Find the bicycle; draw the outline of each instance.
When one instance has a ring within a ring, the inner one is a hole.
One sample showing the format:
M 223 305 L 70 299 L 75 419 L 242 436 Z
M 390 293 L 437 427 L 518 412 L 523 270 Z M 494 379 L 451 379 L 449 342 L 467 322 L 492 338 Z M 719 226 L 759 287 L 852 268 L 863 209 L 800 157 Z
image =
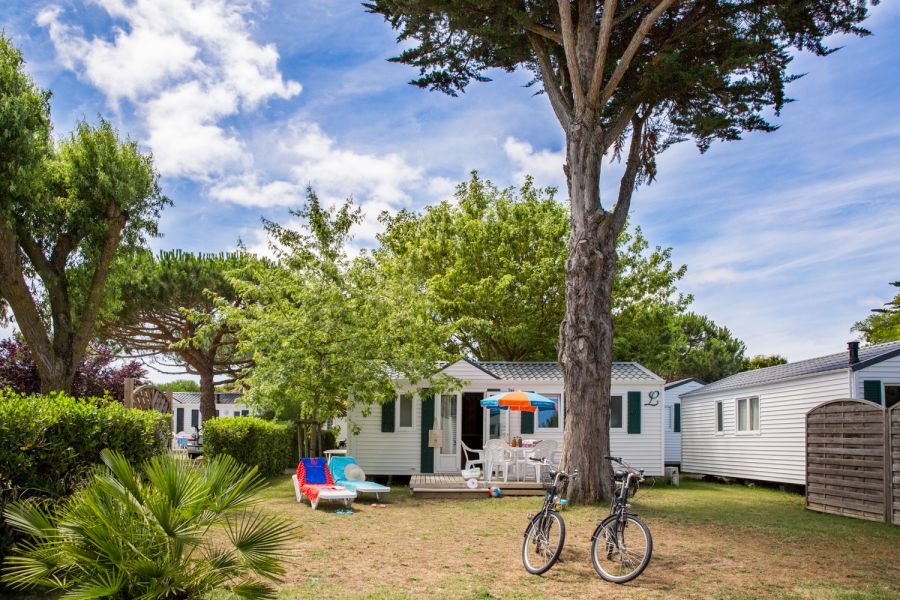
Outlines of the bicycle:
M 599 522 L 593 534 L 591 554 L 594 568 L 603 579 L 615 583 L 625 583 L 638 577 L 648 565 L 651 558 L 653 545 L 650 531 L 637 515 L 629 511 L 629 493 L 634 497 L 644 479 L 644 471 L 630 466 L 618 457 L 603 457 L 623 467 L 615 470 L 614 477 L 616 489 L 611 503 L 609 516 Z
M 529 515 L 530 522 L 525 531 L 522 549 L 522 559 L 526 570 L 531 574 L 540 575 L 548 571 L 558 560 L 565 542 L 565 523 L 560 513 L 561 501 L 560 495 L 565 491 L 568 480 L 578 476 L 577 469 L 570 474 L 557 469 L 544 458 L 529 458 L 530 462 L 543 464 L 550 467 L 549 476 L 550 481 L 547 485 L 542 508 L 537 514 Z

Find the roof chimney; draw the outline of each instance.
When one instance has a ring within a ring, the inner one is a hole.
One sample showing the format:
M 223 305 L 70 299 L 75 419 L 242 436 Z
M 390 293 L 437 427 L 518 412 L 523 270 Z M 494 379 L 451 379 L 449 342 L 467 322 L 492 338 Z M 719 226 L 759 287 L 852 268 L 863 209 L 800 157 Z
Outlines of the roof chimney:
M 851 365 L 855 364 L 859 362 L 859 341 L 852 341 L 848 343 L 848 363 Z

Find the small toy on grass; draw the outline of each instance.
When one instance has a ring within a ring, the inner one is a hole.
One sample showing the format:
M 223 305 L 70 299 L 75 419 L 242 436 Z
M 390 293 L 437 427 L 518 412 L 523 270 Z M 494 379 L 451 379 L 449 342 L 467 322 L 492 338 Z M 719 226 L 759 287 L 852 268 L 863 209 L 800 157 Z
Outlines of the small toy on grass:
M 488 492 L 491 497 L 497 498 L 501 496 L 501 491 L 499 487 L 493 487 L 489 488 Z

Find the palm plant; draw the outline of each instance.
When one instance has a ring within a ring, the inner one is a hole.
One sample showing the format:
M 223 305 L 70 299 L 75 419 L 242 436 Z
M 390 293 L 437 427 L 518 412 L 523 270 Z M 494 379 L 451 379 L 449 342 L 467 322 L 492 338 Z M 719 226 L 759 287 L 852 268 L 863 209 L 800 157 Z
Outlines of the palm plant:
M 228 456 L 221 456 L 199 465 L 170 454 L 151 459 L 138 471 L 121 454 L 104 450 L 101 457 L 105 465 L 97 468 L 84 488 L 52 510 L 35 501 L 13 504 L 4 511 L 8 523 L 26 536 L 4 566 L 2 580 L 15 589 L 52 589 L 64 592 L 62 599 L 192 599 L 208 597 L 215 590 L 218 597 L 253 598 L 274 598 L 273 582 L 278 582 L 284 570 L 279 562 L 296 530 L 282 518 L 262 514 L 255 509 L 264 480 L 254 469 L 245 468 Z

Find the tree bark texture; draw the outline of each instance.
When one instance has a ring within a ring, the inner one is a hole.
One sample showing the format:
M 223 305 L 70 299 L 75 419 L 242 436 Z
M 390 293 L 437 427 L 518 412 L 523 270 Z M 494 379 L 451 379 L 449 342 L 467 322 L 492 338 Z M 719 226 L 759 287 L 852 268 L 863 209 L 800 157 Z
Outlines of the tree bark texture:
M 580 476 L 570 484 L 569 497 L 583 501 L 598 500 L 612 491 L 612 467 L 603 457 L 609 454 L 609 432 L 612 347 L 611 295 L 616 266 L 615 235 L 610 235 L 612 214 L 601 210 L 599 194 L 600 171 L 603 148 L 599 136 L 583 127 L 569 131 L 567 146 L 567 175 L 571 207 L 571 228 L 566 265 L 566 314 L 560 328 L 559 361 L 563 376 L 566 402 L 565 435 L 562 464 L 567 471 L 578 470 Z
M 200 411 L 203 422 L 209 419 L 215 418 L 216 414 L 214 375 L 211 369 L 197 369 L 200 379 Z

